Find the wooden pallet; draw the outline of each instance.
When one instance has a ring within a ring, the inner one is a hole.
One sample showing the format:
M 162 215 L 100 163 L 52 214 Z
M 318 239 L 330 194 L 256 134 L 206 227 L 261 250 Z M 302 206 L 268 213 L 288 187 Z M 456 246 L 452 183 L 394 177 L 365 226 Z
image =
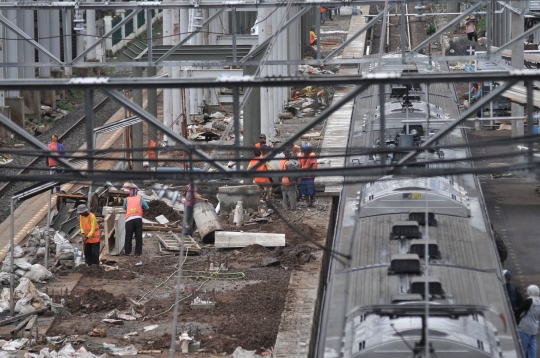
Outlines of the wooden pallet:
M 177 235 L 173 233 L 163 233 L 161 234 L 155 234 L 159 242 L 163 249 L 167 251 L 180 251 L 181 238 Z M 188 253 L 197 253 L 201 251 L 201 246 L 190 236 L 185 234 L 184 242 L 184 246 Z

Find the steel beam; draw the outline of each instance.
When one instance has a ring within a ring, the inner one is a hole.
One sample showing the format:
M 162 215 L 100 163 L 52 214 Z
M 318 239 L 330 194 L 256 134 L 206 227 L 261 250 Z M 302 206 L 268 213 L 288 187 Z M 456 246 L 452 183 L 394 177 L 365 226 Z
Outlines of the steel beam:
M 493 54 L 502 54 L 503 50 L 516 42 L 521 40 L 526 37 L 534 33 L 540 29 L 540 23 L 525 32 L 524 32 L 519 35 L 506 43 L 493 52 Z
M 42 46 L 31 37 L 10 21 L 7 18 L 0 14 L 0 23 L 4 24 L 7 27 L 12 31 L 29 42 L 34 47 L 48 56 L 58 64 L 63 65 L 63 62 Z M 26 66 L 28 64 L 22 64 Z
M 65 167 L 79 173 L 79 177 L 85 177 L 77 171 L 79 170 L 66 160 L 53 152 L 43 143 L 31 135 L 22 128 L 17 125 L 4 115 L 0 111 L 0 125 L 6 129 L 10 132 L 20 137 L 24 141 L 32 146 L 45 152 L 50 153 L 47 156 L 55 159 Z
M 131 111 L 139 116 L 143 119 L 156 127 L 180 145 L 193 151 L 197 155 L 202 158 L 210 161 L 210 165 L 216 168 L 220 171 L 227 171 L 227 169 L 220 164 L 214 161 L 205 153 L 199 149 L 193 149 L 194 147 L 189 141 L 173 131 L 172 129 L 166 126 L 154 116 L 146 111 L 140 106 L 132 102 L 113 89 L 102 89 L 103 92 L 110 97 L 123 106 L 127 107 Z
M 306 6 L 302 9 L 296 14 L 279 29 L 269 37 L 262 43 L 257 46 L 256 49 L 261 48 L 268 45 L 274 36 L 278 35 L 279 34 L 284 30 L 286 29 L 293 23 L 310 10 L 311 6 Z M 248 61 L 246 60 L 252 57 L 251 52 L 250 53 L 242 58 L 239 62 L 240 64 L 244 64 Z
M 160 64 L 171 55 L 179 48 L 183 45 L 199 32 L 200 30 L 204 28 L 212 21 L 222 13 L 227 8 L 223 7 L 220 9 L 213 15 L 205 21 L 202 23 L 201 28 L 196 30 L 192 32 L 184 38 L 176 45 L 174 46 L 162 56 L 158 59 L 156 61 L 154 65 L 156 65 Z M 149 64 L 151 59 L 149 57 Z
M 341 45 L 338 47 L 322 60 L 324 65 L 328 60 L 332 58 L 352 42 L 359 36 L 370 28 L 374 25 L 384 16 L 385 12 L 381 11 L 380 13 L 373 18 L 366 24 L 357 32 L 349 38 Z M 395 3 L 388 6 L 388 11 L 392 10 L 398 3 Z
M 481 1 L 472 6 L 460 15 L 456 16 L 454 20 L 448 23 L 437 31 L 437 32 L 429 37 L 409 52 L 412 53 L 418 53 L 418 51 L 431 42 L 438 39 L 440 35 L 457 25 L 459 25 L 461 19 L 472 13 L 479 7 L 484 5 L 484 1 Z
M 421 147 L 427 147 L 434 143 L 454 129 L 465 120 L 472 115 L 474 115 L 477 111 L 482 109 L 484 105 L 490 102 L 517 82 L 517 80 L 508 79 L 510 80 L 504 82 L 499 86 L 491 91 L 488 95 L 484 97 L 473 105 L 466 111 L 453 121 L 446 127 L 439 131 L 427 141 L 423 143 Z M 411 152 L 399 161 L 398 165 L 402 165 L 406 162 L 414 158 L 421 153 L 419 151 Z
M 98 39 L 90 46 L 73 60 L 70 64 L 71 65 L 76 63 L 98 46 L 102 42 L 113 34 L 117 30 L 120 28 L 127 22 L 136 16 L 142 9 L 137 9 L 131 13 L 116 25 L 108 32 Z

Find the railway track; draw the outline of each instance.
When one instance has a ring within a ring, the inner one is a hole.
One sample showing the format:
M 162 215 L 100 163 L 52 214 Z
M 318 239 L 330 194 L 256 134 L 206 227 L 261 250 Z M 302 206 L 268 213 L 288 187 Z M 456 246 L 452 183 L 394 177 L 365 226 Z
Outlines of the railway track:
M 68 137 L 80 126 L 84 124 L 87 115 L 84 115 L 79 118 L 66 130 L 63 133 L 59 134 L 59 142 L 61 142 Z M 25 167 L 17 172 L 17 175 L 26 173 L 33 167 L 34 167 L 43 156 L 37 156 L 30 161 Z M 93 111 L 95 114 L 106 105 L 110 101 L 109 97 L 104 97 L 101 101 L 94 106 Z M 0 187 L 0 196 L 4 195 L 14 182 L 13 180 L 9 182 L 4 182 Z

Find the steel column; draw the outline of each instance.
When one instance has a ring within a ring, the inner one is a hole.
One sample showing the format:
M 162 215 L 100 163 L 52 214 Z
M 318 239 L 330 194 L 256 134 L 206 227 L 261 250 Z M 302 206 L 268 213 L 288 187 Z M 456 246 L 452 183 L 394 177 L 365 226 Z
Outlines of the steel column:
M 132 125 L 133 140 L 132 145 L 133 152 L 132 153 L 132 158 L 135 160 L 132 162 L 133 170 L 138 171 L 143 170 L 143 162 L 142 164 L 143 155 L 144 153 L 139 149 L 144 147 L 143 140 L 143 122 L 137 123 Z M 133 103 L 143 108 L 143 96 L 142 89 L 132 89 Z M 133 68 L 133 77 L 137 78 L 142 77 L 142 68 Z
M 60 33 L 60 25 L 61 27 L 59 9 L 54 9 L 49 11 L 49 19 L 50 23 L 49 24 L 50 38 L 49 42 L 50 46 L 50 51 L 56 58 L 61 59 Z M 55 66 L 51 69 L 59 70 L 61 66 Z M 33 35 L 33 31 L 29 34 Z
M 91 49 L 87 54 L 87 61 L 96 60 L 96 54 L 95 47 L 91 46 L 96 42 L 96 10 L 86 10 L 86 47 Z M 94 0 L 86 0 L 86 2 L 94 2 Z
M 163 132 L 180 145 L 185 148 L 191 148 L 192 146 L 188 140 L 177 134 L 163 124 L 154 116 L 147 112 L 140 106 L 128 100 L 116 91 L 111 89 L 102 89 L 103 92 L 116 101 L 127 108 L 147 122 L 155 125 Z M 194 152 L 198 157 L 212 161 L 210 164 L 221 171 L 227 171 L 221 164 L 213 162 L 209 156 L 200 149 L 194 149 Z
M 147 109 L 150 114 L 157 118 L 157 88 L 148 88 L 147 91 L 148 105 Z M 153 140 L 156 145 L 159 146 L 158 139 L 157 127 L 148 123 L 148 147 L 150 147 L 150 141 Z M 147 67 L 147 77 L 151 77 L 156 75 L 157 71 L 156 67 Z M 157 159 L 152 161 L 149 157 L 149 166 L 152 168 L 157 168 L 158 164 Z M 153 151 L 158 159 L 158 152 L 157 150 Z

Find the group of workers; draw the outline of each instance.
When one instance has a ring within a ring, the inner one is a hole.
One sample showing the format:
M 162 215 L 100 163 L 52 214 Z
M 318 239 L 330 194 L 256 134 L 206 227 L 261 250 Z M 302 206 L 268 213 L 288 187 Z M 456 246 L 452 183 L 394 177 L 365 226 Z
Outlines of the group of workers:
M 261 175 L 254 178 L 254 182 L 257 186 L 259 193 L 259 200 L 263 201 L 267 201 L 271 199 L 274 185 L 280 185 L 282 191 L 283 199 L 282 203 L 284 208 L 291 210 L 295 210 L 298 199 L 297 192 L 297 188 L 302 198 L 306 200 L 307 207 L 314 207 L 315 188 L 314 177 L 312 174 L 300 177 L 284 174 L 279 179 L 279 183 L 274 182 L 272 178 L 263 175 L 263 172 L 270 170 L 290 171 L 299 169 L 302 170 L 313 170 L 317 169 L 318 163 L 316 156 L 310 143 L 305 144 L 301 147 L 293 144 L 287 147 L 280 162 L 279 168 L 274 168 L 269 161 L 264 160 L 264 156 L 271 150 L 271 145 L 266 139 L 266 135 L 262 133 L 259 137 L 259 142 L 255 144 L 254 157 L 250 162 L 247 169 L 255 168 Z

